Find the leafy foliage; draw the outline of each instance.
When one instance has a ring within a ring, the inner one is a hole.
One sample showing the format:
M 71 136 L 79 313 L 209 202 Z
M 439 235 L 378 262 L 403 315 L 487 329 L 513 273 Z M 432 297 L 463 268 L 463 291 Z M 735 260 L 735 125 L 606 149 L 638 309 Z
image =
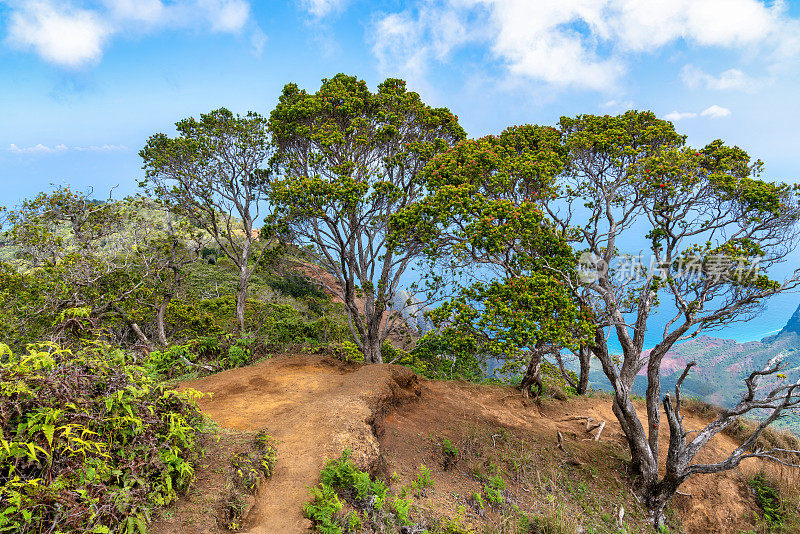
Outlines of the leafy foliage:
M 230 459 L 229 480 L 226 496 L 223 500 L 222 513 L 220 519 L 225 528 L 232 531 L 239 531 L 243 525 L 243 520 L 247 511 L 248 497 L 254 495 L 260 486 L 263 479 L 267 479 L 272 476 L 274 466 L 278 458 L 276 441 L 265 431 L 260 431 L 254 438 L 251 447 L 247 451 L 238 453 Z
M 328 289 L 340 292 L 352 326 L 353 341 L 359 346 L 368 362 L 380 362 L 380 346 L 388 337 L 388 329 L 381 327 L 382 316 L 394 298 L 399 278 L 418 252 L 410 248 L 400 255 L 384 246 L 389 215 L 418 199 L 423 189 L 422 168 L 430 158 L 465 136 L 455 116 L 446 108 L 433 108 L 423 103 L 418 94 L 407 90 L 403 80 L 389 78 L 379 85 L 376 93 L 371 92 L 364 81 L 352 76 L 338 74 L 330 79 L 324 79 L 318 92 L 309 93 L 294 84 L 286 84 L 268 123 L 278 150 L 275 160 L 283 174 L 283 179 L 274 182 L 272 199 L 287 222 L 295 245 L 304 246 L 315 262 L 334 276 L 340 287 Z
M 161 133 L 151 136 L 140 153 L 146 174 L 140 185 L 173 210 L 188 218 L 212 237 L 219 251 L 235 264 L 239 272 L 236 313 L 237 325 L 240 331 L 245 329 L 245 310 L 249 281 L 257 266 L 267 257 L 278 253 L 279 249 L 271 240 L 277 235 L 277 228 L 265 223 L 260 230 L 253 225 L 263 216 L 270 189 L 270 173 L 265 165 L 271 154 L 271 145 L 264 118 L 253 112 L 239 117 L 223 107 L 201 115 L 199 120 L 192 117 L 179 121 L 176 125 L 179 135 L 173 138 Z M 255 246 L 258 240 L 263 246 Z
M 470 344 L 485 357 L 539 361 L 543 353 L 575 348 L 586 341 L 589 332 L 588 314 L 576 304 L 572 288 L 554 276 L 555 269 L 571 270 L 577 262 L 576 255 L 565 239 L 562 231 L 550 224 L 542 208 L 542 200 L 553 194 L 555 178 L 566 166 L 566 153 L 559 131 L 551 127 L 523 126 L 506 129 L 501 135 L 463 141 L 432 159 L 424 170 L 430 194 L 392 217 L 391 245 L 399 249 L 422 245 L 429 259 L 460 275 L 454 282 L 456 295 L 430 314 L 434 324 L 444 329 L 451 339 L 459 337 L 461 345 Z
M 770 527 L 781 527 L 787 515 L 786 505 L 781 498 L 777 489 L 775 488 L 766 481 L 763 475 L 759 474 L 748 481 L 756 496 L 756 501 L 763 514 L 764 519 Z
M 447 438 L 442 438 L 441 445 L 442 451 L 444 458 L 444 462 L 443 469 L 446 470 L 451 469 L 458 462 L 459 456 L 459 448 L 453 444 L 451 440 Z
M 52 345 L 31 346 L 25 355 L 14 354 L 7 345 L 0 344 L 0 461 L 0 532 L 40 532 L 43 527 L 61 532 L 144 532 L 152 510 L 172 502 L 194 479 L 193 463 L 198 451 L 197 434 L 202 425 L 202 418 L 194 403 L 197 391 L 174 392 L 157 384 L 139 367 L 129 364 L 122 351 L 96 342 L 75 353 Z
M 382 523 L 385 519 L 400 524 L 408 524 L 408 506 L 399 505 L 399 513 L 396 507 L 386 510 L 384 505 L 388 495 L 387 486 L 382 482 L 371 478 L 369 474 L 356 468 L 350 459 L 351 451 L 347 448 L 338 459 L 329 460 L 320 475 L 320 484 L 311 490 L 312 500 L 304 506 L 305 516 L 313 521 L 316 528 L 322 533 L 342 533 L 344 528 L 349 528 L 351 513 L 344 517 L 337 515 L 345 502 L 363 515 L 365 521 Z M 363 523 L 360 515 L 358 520 Z

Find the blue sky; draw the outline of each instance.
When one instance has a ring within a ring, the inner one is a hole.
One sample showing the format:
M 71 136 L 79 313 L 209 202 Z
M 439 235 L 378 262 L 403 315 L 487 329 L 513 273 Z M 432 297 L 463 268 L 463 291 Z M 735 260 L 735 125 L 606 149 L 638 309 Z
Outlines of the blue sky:
M 387 76 L 402 77 L 431 104 L 451 108 L 472 137 L 497 132 L 514 123 L 554 123 L 561 115 L 620 112 L 628 108 L 649 109 L 670 120 L 697 146 L 719 137 L 766 161 L 768 177 L 795 182 L 800 176 L 800 128 L 800 2 L 763 2 L 756 0 L 424 0 L 416 2 L 352 0 L 291 0 L 277 3 L 240 0 L 13 0 L 0 2 L 0 148 L 0 204 L 12 205 L 53 185 L 69 184 L 78 189 L 93 187 L 99 197 L 116 185 L 115 196 L 134 192 L 141 173 L 137 152 L 153 132 L 171 132 L 175 121 L 223 106 L 237 112 L 253 110 L 268 114 L 285 83 L 294 82 L 313 91 L 321 78 L 344 72 L 360 76 L 373 87 Z M 792 294 L 771 305 L 753 333 L 779 328 L 800 298 Z

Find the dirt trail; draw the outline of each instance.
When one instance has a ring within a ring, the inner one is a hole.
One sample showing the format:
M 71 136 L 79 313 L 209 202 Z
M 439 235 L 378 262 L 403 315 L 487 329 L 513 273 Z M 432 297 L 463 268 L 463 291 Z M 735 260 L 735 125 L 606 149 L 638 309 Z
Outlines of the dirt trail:
M 255 505 L 247 517 L 245 532 L 272 534 L 306 532 L 310 524 L 302 515 L 302 506 L 308 499 L 308 488 L 316 484 L 325 459 L 337 456 L 347 447 L 352 448 L 354 461 L 364 469 L 373 468 L 379 457 L 379 447 L 372 428 L 386 413 L 389 405 L 413 398 L 417 392 L 416 376 L 407 368 L 393 365 L 350 366 L 334 361 L 311 356 L 291 356 L 269 360 L 253 366 L 231 370 L 200 379 L 183 383 L 181 387 L 190 387 L 213 395 L 200 401 L 200 408 L 223 428 L 242 430 L 266 430 L 278 440 L 278 459 L 273 476 L 259 489 Z

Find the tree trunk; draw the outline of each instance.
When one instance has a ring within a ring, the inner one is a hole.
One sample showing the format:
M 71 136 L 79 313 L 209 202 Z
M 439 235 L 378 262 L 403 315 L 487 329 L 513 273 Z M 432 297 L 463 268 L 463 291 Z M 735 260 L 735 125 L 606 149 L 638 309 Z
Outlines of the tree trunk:
M 245 315 L 249 278 L 249 274 L 248 266 L 245 259 L 245 263 L 240 268 L 240 273 L 238 287 L 236 311 L 238 331 L 242 335 L 245 331 Z
M 163 347 L 167 346 L 168 342 L 165 329 L 165 317 L 170 298 L 166 297 L 160 302 L 157 312 L 157 335 L 159 344 Z
M 578 395 L 585 395 L 588 389 L 590 364 L 590 360 L 591 352 L 589 346 L 582 345 L 579 349 L 578 353 L 579 363 L 580 365 L 578 385 L 576 391 Z
M 665 521 L 664 510 L 671 497 L 677 492 L 678 487 L 686 480 L 667 475 L 662 480 L 657 483 L 651 484 L 644 488 L 642 498 L 642 502 L 648 513 L 651 523 L 656 530 L 660 530 Z
M 367 334 L 367 339 L 364 340 L 363 346 L 364 358 L 366 363 L 383 363 L 381 351 L 381 345 L 378 334 L 370 330 Z
M 129 314 L 122 309 L 116 302 L 112 302 L 109 306 L 111 308 L 127 323 L 136 336 L 142 346 L 149 352 L 152 348 L 150 341 L 135 321 L 131 318 Z
M 132 329 L 141 343 L 146 346 L 149 350 L 150 346 L 150 342 L 144 333 L 140 328 L 137 323 L 133 322 L 129 322 Z
M 541 367 L 542 353 L 538 351 L 534 351 L 525 373 L 519 387 L 525 397 L 532 396 L 539 396 L 543 391 L 543 385 L 541 380 L 540 371 Z M 532 386 L 535 385 L 537 389 L 535 393 L 532 390 Z

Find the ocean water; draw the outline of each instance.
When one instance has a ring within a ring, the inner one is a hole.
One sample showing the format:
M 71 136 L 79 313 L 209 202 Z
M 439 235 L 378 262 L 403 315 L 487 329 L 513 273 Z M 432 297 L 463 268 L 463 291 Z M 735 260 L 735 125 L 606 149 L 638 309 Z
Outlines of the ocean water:
M 786 324 L 800 304 L 800 293 L 793 291 L 774 296 L 766 301 L 762 310 L 753 317 L 739 319 L 721 328 L 703 331 L 703 334 L 715 337 L 734 340 L 740 343 L 752 341 L 759 341 L 765 337 L 778 333 Z M 649 318 L 645 338 L 644 349 L 651 349 L 663 339 L 665 325 L 675 314 L 673 309 L 663 305 Z M 621 347 L 614 333 L 609 339 L 609 347 L 612 351 L 621 352 Z

